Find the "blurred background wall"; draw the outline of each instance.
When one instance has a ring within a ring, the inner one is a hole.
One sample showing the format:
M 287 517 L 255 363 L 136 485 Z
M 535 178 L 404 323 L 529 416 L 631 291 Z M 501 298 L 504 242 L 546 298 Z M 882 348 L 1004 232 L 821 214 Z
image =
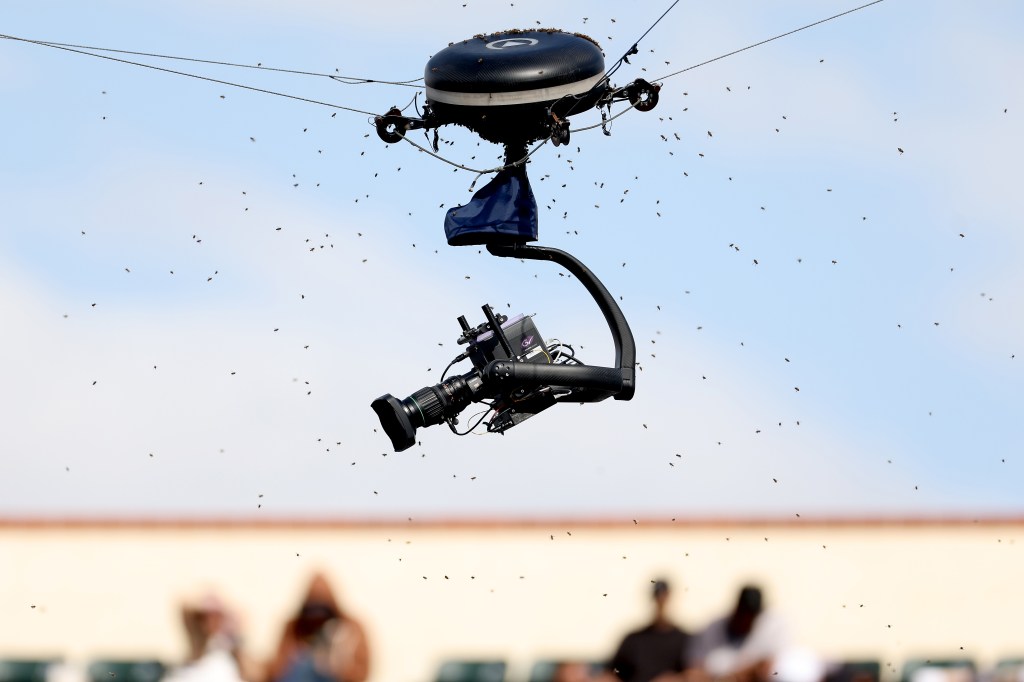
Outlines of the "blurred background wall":
M 739 586 L 752 581 L 764 587 L 767 605 L 785 615 L 798 642 L 831 659 L 877 658 L 889 676 L 897 675 L 902 661 L 913 656 L 971 657 L 984 667 L 1003 657 L 1024 655 L 1024 632 L 1019 625 L 1024 609 L 1024 520 L 836 521 L 638 521 L 406 522 L 55 521 L 0 521 L 0 657 L 57 655 L 73 662 L 99 657 L 154 657 L 173 663 L 184 656 L 186 646 L 179 611 L 182 601 L 214 592 L 239 614 L 248 652 L 259 660 L 271 656 L 283 623 L 296 608 L 314 571 L 326 573 L 342 605 L 366 625 L 372 646 L 374 680 L 430 681 L 444 658 L 493 657 L 510 661 L 510 677 L 524 678 L 532 661 L 545 658 L 604 659 L 626 630 L 642 624 L 649 615 L 651 580 L 665 577 L 674 587 L 671 609 L 682 626 L 695 630 L 731 608 Z

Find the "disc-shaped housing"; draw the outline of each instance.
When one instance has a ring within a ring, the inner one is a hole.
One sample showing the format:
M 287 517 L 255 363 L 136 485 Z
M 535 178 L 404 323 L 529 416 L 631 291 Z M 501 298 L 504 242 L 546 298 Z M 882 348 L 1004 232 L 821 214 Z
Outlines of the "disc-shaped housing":
M 525 31 L 515 30 L 479 36 L 450 45 L 433 56 L 425 67 L 426 98 L 438 124 L 454 123 L 468 127 L 490 141 L 507 144 L 529 142 L 549 136 L 552 122 L 592 108 L 606 89 L 604 57 L 600 47 L 590 37 L 551 29 Z

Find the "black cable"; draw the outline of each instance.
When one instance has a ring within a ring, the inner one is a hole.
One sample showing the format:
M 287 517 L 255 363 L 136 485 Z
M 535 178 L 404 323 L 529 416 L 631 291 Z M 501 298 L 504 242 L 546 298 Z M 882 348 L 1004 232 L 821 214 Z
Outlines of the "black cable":
M 492 407 L 480 413 L 479 419 L 471 426 L 467 430 L 462 432 L 458 431 L 453 422 L 449 419 L 448 424 L 450 429 L 455 435 L 462 436 L 468 435 L 474 431 L 484 420 L 493 409 Z
M 457 357 L 450 362 L 448 364 L 441 374 L 440 381 L 443 382 L 448 371 L 458 362 L 463 358 Z
M 664 18 L 674 7 L 678 4 L 679 0 L 674 0 L 670 6 L 665 10 L 661 16 L 650 25 L 647 29 L 616 62 L 606 73 L 605 81 L 618 70 L 623 62 L 628 63 L 628 57 L 638 53 L 638 48 L 639 42 L 643 40 Z
M 691 66 L 658 78 L 650 79 L 654 82 L 659 82 L 680 74 L 762 45 L 824 23 L 882 2 L 884 0 L 873 0 L 873 1 L 829 17 L 761 41 Z M 577 133 L 605 126 L 606 120 L 600 123 L 572 130 Z M 611 120 L 620 116 L 634 107 L 631 106 L 610 119 Z M 618 62 L 614 68 L 618 67 Z
M 167 73 L 189 77 L 201 80 L 296 100 L 320 105 L 370 116 L 376 116 L 376 112 L 371 112 L 280 92 L 231 82 L 200 75 L 114 57 L 63 46 L 26 40 L 0 34 L 0 37 L 34 44 L 125 64 L 137 66 Z
M 585 93 L 573 95 L 564 95 L 550 105 L 549 112 L 563 100 L 574 99 L 575 103 L 563 114 L 567 117 L 575 113 L 576 107 L 588 97 L 604 87 L 609 83 L 611 78 L 625 60 L 628 64 L 628 56 L 638 53 L 638 45 L 663 18 L 678 4 L 679 0 L 674 0 L 671 4 L 632 45 L 630 49 L 609 68 L 605 70 L 604 75 Z
M 655 79 L 653 81 L 662 81 L 680 74 L 751 49 L 804 30 L 883 2 L 885 0 L 874 0 L 865 4 L 804 26 L 775 36 L 733 51 Z
M 679 0 L 675 0 L 655 22 L 634 42 L 633 47 L 636 47 L 640 41 L 644 39 L 671 10 L 678 4 Z
M 628 63 L 628 56 L 638 53 L 638 45 L 665 17 L 674 7 L 678 4 L 679 0 L 674 0 L 670 6 L 657 18 L 632 45 L 629 50 L 613 64 L 610 68 L 606 70 L 604 75 L 586 94 L 592 93 L 610 83 L 610 79 L 624 62 Z M 583 99 L 583 96 L 576 95 L 577 103 Z M 571 115 L 574 109 L 572 107 L 566 115 Z
M 248 90 L 297 100 L 375 117 L 376 113 L 321 101 L 222 80 L 86 51 L 91 50 L 188 61 L 217 65 L 264 70 L 303 75 L 326 77 L 341 83 L 352 84 L 376 83 L 408 86 L 421 79 L 405 81 L 382 81 L 304 71 L 250 65 L 105 48 L 92 47 L 27 39 L 0 33 L 0 38 L 29 43 L 169 73 Z M 658 82 L 799 32 L 880 3 L 885 0 L 873 1 L 716 57 L 654 79 Z M 599 83 L 594 86 L 593 90 L 606 84 L 612 75 L 630 55 L 637 53 L 637 44 L 675 7 L 679 0 L 675 0 L 661 16 L 645 31 L 631 47 L 605 74 Z
M 255 65 L 204 59 L 108 48 L 30 39 L 0 34 L 0 38 L 57 48 L 68 48 L 149 57 L 239 68 L 244 68 L 291 74 L 330 78 L 344 84 L 368 84 L 373 83 L 414 87 L 420 87 L 412 84 L 423 80 L 423 77 L 402 81 L 389 81 L 307 71 L 264 66 L 260 64 Z

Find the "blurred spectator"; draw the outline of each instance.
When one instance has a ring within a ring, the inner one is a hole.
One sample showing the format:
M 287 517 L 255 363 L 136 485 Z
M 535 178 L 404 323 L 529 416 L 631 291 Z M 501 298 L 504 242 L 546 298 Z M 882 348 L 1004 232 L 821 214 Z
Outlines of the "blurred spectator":
M 550 682 L 593 682 L 598 679 L 598 674 L 601 670 L 595 670 L 595 665 L 584 661 L 562 661 L 556 665 Z
M 827 667 L 824 661 L 815 651 L 802 647 L 789 646 L 775 656 L 772 669 L 770 673 L 772 682 L 823 682 L 827 677 Z
M 219 598 L 211 593 L 195 602 L 186 602 L 182 607 L 182 619 L 188 641 L 188 654 L 184 664 L 174 669 L 163 678 L 167 682 L 241 682 L 246 679 L 251 679 L 251 669 L 246 665 L 236 620 Z
M 1024 659 L 1007 659 L 998 662 L 996 666 L 988 677 L 991 682 L 1024 682 Z
M 649 682 L 658 676 L 668 673 L 680 673 L 687 668 L 686 656 L 691 635 L 669 620 L 667 613 L 667 606 L 670 596 L 670 586 L 665 580 L 656 580 L 653 585 L 654 617 L 650 624 L 625 636 L 607 667 L 610 672 L 623 682 Z
M 711 623 L 694 638 L 689 655 L 691 664 L 713 679 L 728 678 L 734 682 L 763 682 L 776 679 L 772 676 L 774 660 L 788 648 L 788 634 L 782 621 L 776 614 L 764 610 L 761 588 L 749 585 L 741 589 L 736 605 L 730 614 Z
M 267 675 L 270 682 L 365 682 L 369 672 L 369 650 L 365 632 L 361 624 L 340 608 L 325 577 L 318 573 L 313 579 L 296 615 L 286 623 L 275 657 L 270 664 Z

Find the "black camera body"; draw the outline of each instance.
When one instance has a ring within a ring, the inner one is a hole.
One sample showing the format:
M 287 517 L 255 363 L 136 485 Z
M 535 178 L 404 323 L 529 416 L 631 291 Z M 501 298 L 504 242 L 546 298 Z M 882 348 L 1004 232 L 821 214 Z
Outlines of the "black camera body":
M 487 381 L 487 368 L 509 363 L 554 364 L 554 357 L 530 316 L 520 314 L 510 318 L 493 312 L 490 306 L 484 304 L 483 311 L 488 320 L 476 327 L 470 327 L 462 315 L 458 319 L 463 331 L 456 342 L 469 347 L 448 366 L 467 359 L 471 360 L 474 370 L 422 389 L 401 401 L 387 394 L 370 403 L 397 452 L 415 444 L 415 427 L 428 426 L 446 421 L 455 432 L 458 416 L 468 403 L 489 401 L 491 419 L 485 423 L 488 431 L 501 433 L 556 403 L 554 396 L 559 390 L 549 386 L 526 387 Z
M 465 339 L 466 332 L 459 341 L 469 343 L 468 354 L 475 368 L 482 371 L 494 360 L 507 360 L 523 363 L 552 364 L 554 360 L 551 353 L 537 329 L 531 317 L 520 314 L 510 319 L 497 315 L 498 331 L 492 330 L 488 321 L 488 329 L 472 339 Z M 494 414 L 487 424 L 488 431 L 501 433 L 554 404 L 554 390 L 550 387 L 538 387 L 530 390 L 522 388 L 511 390 L 508 395 L 497 395 L 492 404 Z
M 494 256 L 554 262 L 564 267 L 586 287 L 602 312 L 611 332 L 615 350 L 615 366 L 607 367 L 586 365 L 576 358 L 572 346 L 558 342 L 545 342 L 530 316 L 518 315 L 511 319 L 497 314 L 486 304 L 482 308 L 486 321 L 471 328 L 463 315 L 457 318 L 463 331 L 457 341 L 468 348 L 452 360 L 445 372 L 458 362 L 470 359 L 474 369 L 418 390 L 402 401 L 387 393 L 370 403 L 396 452 L 414 446 L 416 429 L 446 422 L 455 434 L 465 435 L 486 421 L 487 432 L 501 433 L 559 402 L 590 403 L 613 397 L 617 400 L 631 400 L 635 390 L 635 342 L 618 305 L 594 274 L 572 255 L 558 249 L 520 244 L 489 243 L 486 250 Z M 472 402 L 484 403 L 489 409 L 463 433 L 456 430 L 458 414 Z
M 458 343 L 470 343 L 469 356 L 476 368 L 481 369 L 495 359 L 510 359 L 518 361 L 550 363 L 551 359 L 549 352 L 531 317 L 520 314 L 510 318 L 500 315 L 496 316 L 501 332 L 505 337 L 511 349 L 517 356 L 509 357 L 502 346 L 499 335 L 489 329 L 480 332 L 475 338 L 467 338 L 474 330 L 463 333 Z

